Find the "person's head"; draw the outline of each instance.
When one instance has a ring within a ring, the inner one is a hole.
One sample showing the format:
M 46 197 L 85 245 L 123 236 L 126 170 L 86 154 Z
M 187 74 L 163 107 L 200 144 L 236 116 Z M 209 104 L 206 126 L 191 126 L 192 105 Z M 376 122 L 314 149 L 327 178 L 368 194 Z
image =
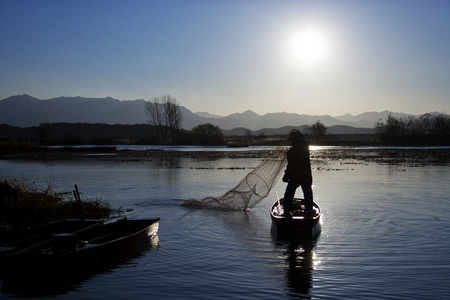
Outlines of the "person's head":
M 293 145 L 301 142 L 305 142 L 307 141 L 305 137 L 302 135 L 298 129 L 292 129 L 291 131 L 288 139 Z

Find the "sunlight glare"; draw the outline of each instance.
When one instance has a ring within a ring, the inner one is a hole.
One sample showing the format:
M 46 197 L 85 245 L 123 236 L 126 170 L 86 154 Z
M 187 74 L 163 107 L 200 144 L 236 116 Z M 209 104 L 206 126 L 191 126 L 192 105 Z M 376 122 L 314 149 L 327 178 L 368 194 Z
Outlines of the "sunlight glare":
M 289 61 L 293 63 L 314 64 L 318 63 L 322 61 L 326 58 L 328 50 L 328 46 L 324 35 L 320 31 L 309 28 L 291 34 L 287 40 L 287 49 Z

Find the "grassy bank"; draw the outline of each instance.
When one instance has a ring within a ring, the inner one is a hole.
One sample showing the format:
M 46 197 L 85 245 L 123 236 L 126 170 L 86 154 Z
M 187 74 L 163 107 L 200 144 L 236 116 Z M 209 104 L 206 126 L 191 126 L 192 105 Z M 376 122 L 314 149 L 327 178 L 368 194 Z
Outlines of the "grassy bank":
M 10 180 L 0 177 L 0 231 L 24 229 L 30 227 L 57 221 L 72 218 L 79 218 L 82 216 L 79 205 L 71 195 L 71 193 L 57 193 L 49 186 L 45 189 L 39 189 L 33 184 L 29 184 L 23 181 L 15 179 Z M 112 210 L 108 203 L 97 200 L 83 199 L 82 202 L 83 210 L 86 218 L 106 218 L 111 214 Z

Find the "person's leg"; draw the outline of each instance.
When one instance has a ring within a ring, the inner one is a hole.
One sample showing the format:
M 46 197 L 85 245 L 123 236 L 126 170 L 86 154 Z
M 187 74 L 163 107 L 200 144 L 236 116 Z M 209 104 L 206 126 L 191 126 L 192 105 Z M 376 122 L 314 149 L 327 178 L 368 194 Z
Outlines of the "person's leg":
M 292 213 L 292 208 L 293 200 L 296 190 L 300 185 L 300 183 L 299 182 L 295 182 L 289 181 L 291 182 L 288 182 L 285 192 L 283 200 L 284 214 L 286 215 L 290 214 L 291 211 Z
M 304 197 L 305 206 L 305 210 L 312 210 L 313 208 L 313 199 L 312 182 L 301 182 L 301 184 L 300 184 L 303 191 Z

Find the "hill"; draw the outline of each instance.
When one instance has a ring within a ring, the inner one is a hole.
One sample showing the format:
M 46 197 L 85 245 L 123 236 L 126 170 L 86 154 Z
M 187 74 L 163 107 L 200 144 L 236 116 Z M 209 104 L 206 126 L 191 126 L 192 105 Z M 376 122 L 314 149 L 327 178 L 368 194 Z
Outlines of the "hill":
M 24 127 L 37 126 L 41 123 L 77 123 L 132 124 L 146 124 L 149 119 L 145 112 L 145 101 L 141 99 L 121 101 L 110 97 L 101 98 L 63 97 L 41 100 L 28 95 L 18 95 L 0 101 L 0 124 L 7 124 L 13 126 Z M 269 128 L 281 128 L 287 126 L 297 126 L 310 125 L 320 120 L 325 125 L 329 127 L 331 133 L 355 133 L 365 131 L 361 128 L 373 128 L 375 123 L 380 119 L 385 119 L 390 112 L 369 112 L 355 116 L 349 114 L 337 117 L 326 115 L 308 115 L 283 112 L 269 113 L 262 116 L 257 114 L 250 110 L 225 116 L 212 115 L 205 112 L 197 114 L 182 106 L 183 118 L 183 128 L 189 130 L 200 124 L 209 123 L 219 126 L 223 130 L 230 130 L 244 128 L 253 131 L 270 131 Z M 399 113 L 391 113 L 394 117 L 407 117 L 407 114 Z

